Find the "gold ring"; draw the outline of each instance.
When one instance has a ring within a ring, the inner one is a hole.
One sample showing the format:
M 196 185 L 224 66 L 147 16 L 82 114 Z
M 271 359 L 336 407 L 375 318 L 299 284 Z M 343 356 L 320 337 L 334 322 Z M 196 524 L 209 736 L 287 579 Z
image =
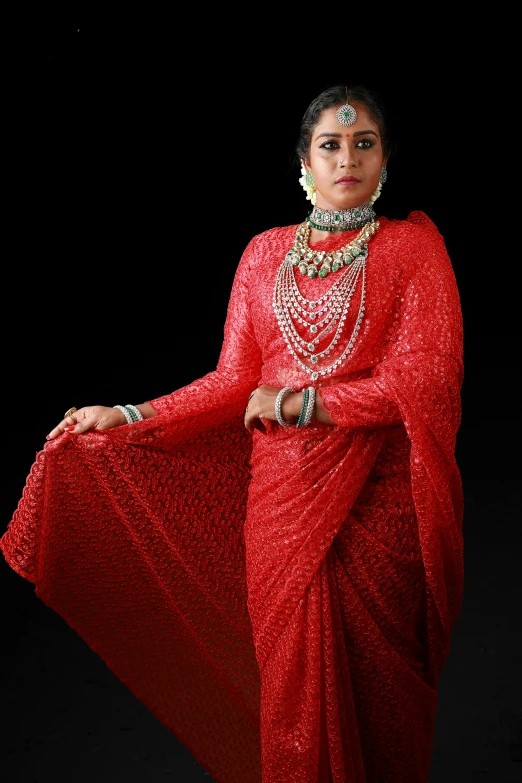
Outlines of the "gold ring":
M 77 420 L 74 415 L 74 413 L 78 410 L 76 407 L 72 407 L 68 409 L 64 415 L 65 420 L 68 416 L 72 419 L 75 424 L 77 424 Z

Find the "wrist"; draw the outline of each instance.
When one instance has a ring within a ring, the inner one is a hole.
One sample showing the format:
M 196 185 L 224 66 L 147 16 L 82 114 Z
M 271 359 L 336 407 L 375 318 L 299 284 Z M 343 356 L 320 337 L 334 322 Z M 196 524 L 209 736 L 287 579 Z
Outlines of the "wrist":
M 121 409 L 124 406 L 113 406 L 113 410 L 116 412 L 117 410 L 117 414 L 120 418 L 120 421 L 118 426 L 129 423 L 128 422 L 128 418 L 127 417 Z
M 156 409 L 148 402 L 142 403 L 136 406 L 140 412 L 144 419 L 155 417 L 157 413 Z
M 287 421 L 297 419 L 301 411 L 303 400 L 303 391 L 289 393 L 283 398 L 282 409 L 283 418 Z

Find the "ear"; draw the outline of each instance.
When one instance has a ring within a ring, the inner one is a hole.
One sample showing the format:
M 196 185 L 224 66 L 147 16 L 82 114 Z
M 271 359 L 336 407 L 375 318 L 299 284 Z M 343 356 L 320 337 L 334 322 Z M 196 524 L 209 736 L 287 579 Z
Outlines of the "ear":
M 301 161 L 302 167 L 303 165 L 307 172 L 311 170 L 311 166 L 309 160 L 308 160 L 305 158 L 301 158 Z

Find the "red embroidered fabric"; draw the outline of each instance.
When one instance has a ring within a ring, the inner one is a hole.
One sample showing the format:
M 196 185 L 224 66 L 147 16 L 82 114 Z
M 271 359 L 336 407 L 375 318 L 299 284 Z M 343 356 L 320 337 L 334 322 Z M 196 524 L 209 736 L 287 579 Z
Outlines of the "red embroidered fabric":
M 250 391 L 261 383 L 302 388 L 311 380 L 289 354 L 271 305 L 276 271 L 293 242 L 295 226 L 272 229 L 253 238 L 241 258 L 233 285 L 217 370 L 153 402 L 159 416 L 102 433 L 68 436 L 46 443 L 33 464 L 21 499 L 0 544 L 9 566 L 35 584 L 36 594 L 67 621 L 130 689 L 184 743 L 218 783 L 428 783 L 439 675 L 449 652 L 451 631 L 460 611 L 463 586 L 462 489 L 454 452 L 459 424 L 463 359 L 461 307 L 451 263 L 439 231 L 423 212 L 413 212 L 403 222 L 380 218 L 381 227 L 368 246 L 365 316 L 350 359 L 315 385 L 336 426 L 316 424 L 300 429 L 268 423 L 267 433 L 250 436 L 243 427 L 243 414 Z M 314 299 L 331 286 L 333 277 L 309 279 L 299 275 L 299 288 Z M 336 248 L 350 240 L 351 235 L 331 236 L 320 246 Z

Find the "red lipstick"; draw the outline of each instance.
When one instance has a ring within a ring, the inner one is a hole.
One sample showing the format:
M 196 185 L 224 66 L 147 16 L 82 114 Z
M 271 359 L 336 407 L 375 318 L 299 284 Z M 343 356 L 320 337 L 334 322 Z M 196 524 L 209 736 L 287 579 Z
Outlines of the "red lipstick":
M 351 176 L 345 176 L 336 180 L 336 184 L 340 184 L 341 185 L 346 186 L 350 185 L 354 183 L 358 183 L 360 180 L 355 177 Z

